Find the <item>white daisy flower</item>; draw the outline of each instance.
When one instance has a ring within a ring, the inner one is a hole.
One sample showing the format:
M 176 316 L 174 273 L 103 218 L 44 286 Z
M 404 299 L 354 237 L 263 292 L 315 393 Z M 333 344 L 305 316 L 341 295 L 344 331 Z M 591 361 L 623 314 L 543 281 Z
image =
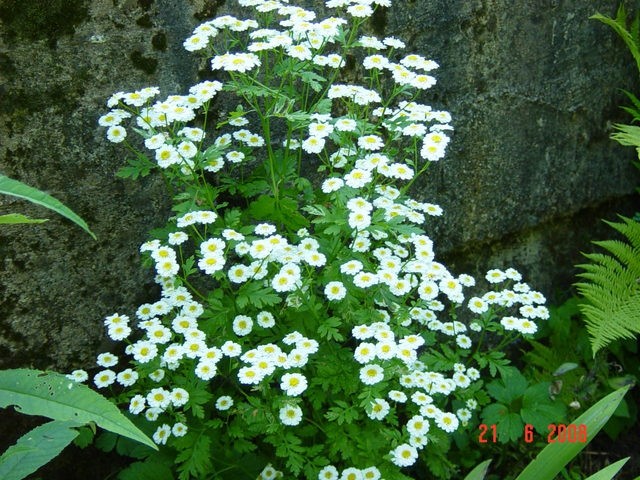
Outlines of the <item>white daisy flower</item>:
M 328 300 L 333 301 L 340 300 L 345 298 L 347 291 L 342 282 L 336 281 L 332 281 L 327 284 L 324 290 L 324 293 Z
M 416 461 L 418 457 L 417 449 L 409 444 L 402 444 L 390 451 L 391 457 L 391 461 L 396 465 L 401 467 L 405 467 L 413 465 Z
M 366 385 L 373 385 L 378 383 L 384 379 L 384 372 L 383 368 L 376 364 L 368 364 L 361 368 L 359 376 L 361 381 Z
M 302 374 L 296 373 L 287 373 L 282 376 L 280 386 L 283 391 L 289 396 L 297 396 L 306 390 L 307 386 L 307 379 Z
M 279 418 L 283 425 L 290 426 L 295 426 L 299 424 L 302 419 L 302 411 L 300 407 L 296 405 L 286 405 L 280 409 L 279 414 Z M 325 478 L 330 478 L 329 476 Z

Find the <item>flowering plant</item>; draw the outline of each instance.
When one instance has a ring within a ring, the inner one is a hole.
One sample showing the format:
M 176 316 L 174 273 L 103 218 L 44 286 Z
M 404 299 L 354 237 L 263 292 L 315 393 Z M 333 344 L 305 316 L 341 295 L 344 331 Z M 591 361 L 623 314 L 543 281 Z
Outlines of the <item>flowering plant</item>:
M 407 191 L 432 163 L 443 158 L 451 130 L 449 114 L 419 102 L 422 94 L 436 83 L 431 73 L 438 64 L 419 55 L 401 53 L 406 44 L 393 37 L 381 39 L 359 33 L 375 9 L 390 7 L 390 0 L 328 0 L 325 5 L 339 13 L 320 21 L 314 12 L 281 1 L 239 0 L 240 5 L 255 10 L 257 20 L 243 20 L 226 15 L 204 23 L 183 44 L 188 51 L 201 51 L 220 80 L 206 80 L 190 88 L 188 93 L 156 101 L 158 88 L 116 93 L 107 103 L 113 109 L 99 120 L 111 142 L 122 143 L 136 155 L 119 174 L 133 178 L 157 170 L 174 190 L 174 216 L 140 250 L 156 270 L 161 293 L 157 302 L 140 305 L 134 315 L 114 314 L 104 319 L 110 339 L 126 343 L 125 359 L 107 351 L 97 357 L 102 370 L 93 378 L 97 388 L 112 388 L 116 403 L 125 405 L 138 423 L 152 429 L 154 441 L 166 447 L 147 465 L 164 465 L 181 479 L 210 478 L 406 479 L 411 467 L 424 461 L 434 471 L 445 462 L 451 434 L 473 423 L 478 406 L 488 401 L 480 371 L 504 372 L 508 363 L 501 349 L 519 335 L 536 332 L 535 318 L 547 318 L 544 297 L 523 283 L 516 269 L 491 270 L 485 278 L 496 288 L 476 297 L 467 292 L 476 282 L 469 274 L 456 276 L 435 259 L 433 243 L 422 227 L 428 216 L 441 216 L 441 207 L 413 199 Z M 364 68 L 353 73 L 363 84 L 345 80 L 349 59 L 359 60 Z M 131 131 L 141 136 L 148 154 L 128 138 Z M 78 370 L 70 377 L 84 380 L 87 374 Z

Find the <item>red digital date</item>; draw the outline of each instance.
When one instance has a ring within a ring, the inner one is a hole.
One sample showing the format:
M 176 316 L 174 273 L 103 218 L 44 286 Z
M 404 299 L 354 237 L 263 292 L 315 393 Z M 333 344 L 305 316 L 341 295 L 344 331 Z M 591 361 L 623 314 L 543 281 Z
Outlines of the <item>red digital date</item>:
M 547 428 L 549 432 L 547 438 L 547 443 L 585 443 L 588 441 L 587 426 L 584 424 L 577 425 L 573 424 L 566 425 L 562 424 L 549 424 Z
M 567 424 L 549 424 L 548 427 L 547 443 L 587 443 L 588 439 L 587 428 L 586 424 Z M 497 442 L 497 428 L 495 424 L 488 425 L 484 424 L 480 424 L 478 428 L 480 432 L 477 439 L 479 443 Z M 534 435 L 534 427 L 530 424 L 524 425 L 523 438 L 524 442 L 531 443 L 535 440 Z
M 497 443 L 497 429 L 495 424 L 487 426 L 486 424 L 480 424 L 479 427 L 480 433 L 478 437 L 478 443 L 487 443 L 488 441 L 485 437 L 489 429 L 491 431 L 491 437 L 490 439 L 492 443 Z

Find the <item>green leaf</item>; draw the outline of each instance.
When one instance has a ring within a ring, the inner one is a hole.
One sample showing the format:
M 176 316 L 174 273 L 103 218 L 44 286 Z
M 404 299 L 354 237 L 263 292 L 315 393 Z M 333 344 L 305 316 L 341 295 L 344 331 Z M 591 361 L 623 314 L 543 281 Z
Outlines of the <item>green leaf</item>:
M 211 438 L 201 432 L 189 432 L 186 436 L 179 439 L 176 444 L 180 451 L 176 457 L 175 462 L 180 465 L 178 469 L 180 473 L 179 479 L 190 479 L 191 475 L 197 478 L 204 476 L 211 468 Z
M 576 363 L 571 362 L 568 362 L 564 363 L 553 372 L 553 376 L 559 376 L 564 374 L 579 367 L 580 366 Z
M 322 217 L 328 214 L 328 210 L 326 208 L 321 205 L 306 205 L 300 209 L 312 215 L 318 216 Z
M 130 457 L 137 460 L 141 460 L 147 458 L 152 452 L 146 445 L 122 436 L 117 436 L 115 452 L 122 456 Z M 146 424 L 145 427 L 150 430 L 152 429 L 150 424 Z
M 339 328 L 342 323 L 341 319 L 337 317 L 329 317 L 322 322 L 318 327 L 317 331 L 320 336 L 328 340 L 333 340 L 339 342 L 344 341 L 344 336 L 339 332 Z
M 604 15 L 597 13 L 590 17 L 590 19 L 595 19 L 600 21 L 611 27 L 623 40 L 633 56 L 639 71 L 640 71 L 640 49 L 637 40 L 631 32 L 627 28 L 627 15 L 623 4 L 621 3 L 617 12 L 616 18 L 614 19 Z
M 102 451 L 106 452 L 110 452 L 115 449 L 118 436 L 110 432 L 106 431 L 98 434 L 95 440 L 95 447 Z
M 251 182 L 247 182 L 242 184 L 238 184 L 234 178 L 233 180 L 233 184 L 238 190 L 241 193 L 246 197 L 253 197 L 259 194 L 263 194 L 269 190 L 270 186 L 267 181 L 263 179 L 259 179 Z
M 573 422 L 577 425 L 586 424 L 588 437 L 586 443 L 555 442 L 546 446 L 537 456 L 519 475 L 515 480 L 553 480 L 558 473 L 591 441 L 607 422 L 631 386 L 627 386 L 612 393 L 599 401 Z
M 254 201 L 249 205 L 248 212 L 255 218 L 259 220 L 272 218 L 273 215 L 276 209 L 276 203 L 275 198 L 267 195 L 261 195 L 258 199 Z
M 632 219 L 621 216 L 622 222 L 605 222 L 623 235 L 627 241 L 614 240 L 593 242 L 605 250 L 607 254 L 600 253 L 586 254 L 589 263 L 577 266 L 585 271 L 577 275 L 585 280 L 575 284 L 582 299 L 581 308 L 590 338 L 593 354 L 613 341 L 623 338 L 635 338 L 640 332 L 640 289 L 637 280 L 640 276 L 640 224 Z
M 585 479 L 586 480 L 612 480 L 614 476 L 618 473 L 629 459 L 631 457 L 627 457 L 614 463 L 606 467 Z
M 558 401 L 553 401 L 549 396 L 549 388 L 550 384 L 546 382 L 531 386 L 527 389 L 523 397 L 522 408 L 520 413 L 524 421 L 533 425 L 538 432 L 542 432 L 546 431 L 548 425 L 563 419 L 565 412 L 564 404 Z
M 520 372 L 514 369 L 511 369 L 505 373 L 507 374 L 502 376 L 502 379 L 493 381 L 487 385 L 487 390 L 490 395 L 500 402 L 507 404 L 509 404 L 518 397 L 522 396 L 527 388 L 527 380 Z
M 316 92 L 320 92 L 322 89 L 322 82 L 326 81 L 325 78 L 311 71 L 303 71 L 299 73 L 299 77 L 303 82 L 307 84 Z
M 465 478 L 464 480 L 483 480 L 488 470 L 490 463 L 493 460 L 489 459 L 476 466 Z
M 341 425 L 345 423 L 349 424 L 356 420 L 360 419 L 360 411 L 354 405 L 349 405 L 345 402 L 339 401 L 335 401 L 338 406 L 330 407 L 325 415 L 325 418 L 330 421 L 334 421 Z
M 190 410 L 195 417 L 200 419 L 204 419 L 205 413 L 204 405 L 210 403 L 213 397 L 211 393 L 207 391 L 202 382 L 199 382 L 194 385 L 189 386 L 185 386 L 189 393 L 189 400 L 184 410 Z
M 518 413 L 508 413 L 497 426 L 498 439 L 505 444 L 508 441 L 516 441 L 521 438 L 524 427 L 524 423 Z
M 497 424 L 501 422 L 509 413 L 508 407 L 502 404 L 496 403 L 492 403 L 484 408 L 481 414 L 484 423 L 488 425 Z
M 35 219 L 25 216 L 21 214 L 7 214 L 0 216 L 0 224 L 34 224 L 43 223 L 49 220 L 47 219 Z
M 16 410 L 24 414 L 44 416 L 54 420 L 67 421 L 74 421 L 82 424 L 94 422 L 102 428 L 142 443 L 156 450 L 156 445 L 127 418 L 122 414 L 114 404 L 88 387 L 70 380 L 63 375 L 57 373 L 26 369 L 0 370 L 0 409 L 11 405 L 15 406 Z
M 612 134 L 611 138 L 615 140 L 619 143 L 624 146 L 640 147 L 640 127 L 636 126 L 627 125 L 621 124 L 615 124 L 614 126 L 617 132 Z
M 301 215 L 298 211 L 298 205 L 296 201 L 290 198 L 283 198 L 277 203 L 274 197 L 263 195 L 249 205 L 248 212 L 252 217 L 258 220 L 270 220 L 282 223 L 291 229 L 296 230 L 303 227 L 307 227 L 309 223 L 306 218 Z
M 132 464 L 124 470 L 121 471 L 118 475 L 118 480 L 174 480 L 174 478 L 169 467 L 157 461 L 153 458 L 150 458 L 143 462 L 136 462 Z
M 272 288 L 268 287 L 263 287 L 259 282 L 251 282 L 243 284 L 236 297 L 236 304 L 239 309 L 244 309 L 249 303 L 259 309 L 268 306 L 272 306 L 282 301 L 278 294 L 274 292 Z
M 80 426 L 79 422 L 69 421 L 52 421 L 33 429 L 21 437 L 16 444 L 8 448 L 0 458 L 0 477 L 4 480 L 20 480 L 34 472 L 60 454 L 65 447 L 70 444 L 79 433 L 74 427 Z
M 82 449 L 83 449 L 92 444 L 95 436 L 95 428 L 94 424 L 90 424 L 90 425 L 80 428 L 78 432 L 79 434 L 74 440 L 74 445 Z
M 6 194 L 25 199 L 33 203 L 52 210 L 73 222 L 84 230 L 95 240 L 96 236 L 89 228 L 85 221 L 62 203 L 53 197 L 37 189 L 0 174 L 0 194 Z
M 120 168 L 116 175 L 118 178 L 131 178 L 132 180 L 136 180 L 140 177 L 146 177 L 150 172 L 154 165 L 145 155 L 140 154 L 134 159 L 129 159 L 127 162 L 127 166 Z
M 314 111 L 321 114 L 329 114 L 331 111 L 332 101 L 328 98 L 324 98 L 318 102 L 315 106 Z

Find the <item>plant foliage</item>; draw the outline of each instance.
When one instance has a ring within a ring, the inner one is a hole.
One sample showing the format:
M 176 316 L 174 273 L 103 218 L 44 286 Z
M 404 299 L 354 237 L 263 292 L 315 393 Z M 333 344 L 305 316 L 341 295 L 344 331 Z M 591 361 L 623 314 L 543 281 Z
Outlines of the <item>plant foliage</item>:
M 0 174 L 0 194 L 4 194 L 13 196 L 27 200 L 32 203 L 48 208 L 70 220 L 87 232 L 95 240 L 96 236 L 89 228 L 85 221 L 61 202 L 53 197 L 39 190 L 6 176 Z M 41 222 L 44 220 L 36 220 L 11 214 L 0 217 L 0 224 L 5 223 L 34 223 Z
M 517 476 L 516 480 L 553 480 L 567 464 L 579 454 L 604 426 L 617 409 L 630 387 L 626 386 L 615 391 L 599 401 L 576 419 L 572 422 L 577 425 L 584 425 L 588 433 L 586 442 L 556 442 L 548 444 L 524 470 Z M 592 477 L 588 477 L 594 480 L 611 480 L 628 459 L 623 459 L 615 464 L 605 468 Z M 483 480 L 488 469 L 490 461 L 485 461 L 479 465 L 466 476 L 464 480 Z
M 20 413 L 43 416 L 60 421 L 72 421 L 81 424 L 93 422 L 104 429 L 132 439 L 147 445 L 153 449 L 157 449 L 154 443 L 127 419 L 112 403 L 96 392 L 60 374 L 27 369 L 13 369 L 0 371 L 0 408 L 14 406 Z
M 615 19 L 599 13 L 594 14 L 591 18 L 600 21 L 609 26 L 620 36 L 627 46 L 633 57 L 640 72 L 640 20 L 637 15 L 629 24 L 628 17 L 624 4 L 620 3 Z
M 33 429 L 19 439 L 15 445 L 8 448 L 0 458 L 0 477 L 4 480 L 21 480 L 56 457 L 79 434 L 75 428 L 83 424 L 73 421 L 60 421 L 54 420 Z
M 586 302 L 581 305 L 581 310 L 584 315 L 588 331 L 591 337 L 592 348 L 594 353 L 617 339 L 632 338 L 640 332 L 640 222 L 621 216 L 622 222 L 606 222 L 613 228 L 622 234 L 627 241 L 613 240 L 594 242 L 610 254 L 596 253 L 584 254 L 590 262 L 578 266 L 584 271 L 578 275 L 584 280 L 576 284 L 579 292 Z
M 421 56 L 402 52 L 406 45 L 398 39 L 361 35 L 375 8 L 388 8 L 392 3 L 328 0 L 324 5 L 335 14 L 321 21 L 316 13 L 281 1 L 238 0 L 256 19 L 243 20 L 227 15 L 205 22 L 183 44 L 188 51 L 200 51 L 219 80 L 197 83 L 184 95 L 171 95 L 162 101 L 158 87 L 114 94 L 107 103 L 111 110 L 98 119 L 110 141 L 123 144 L 135 157 L 120 174 L 126 178 L 160 173 L 173 193 L 175 215 L 139 249 L 155 270 L 162 295 L 155 303 L 139 305 L 134 315 L 115 313 L 103 319 L 110 338 L 128 343 L 121 357 L 105 351 L 97 360 L 104 369 L 93 378 L 97 389 L 120 383 L 115 401 L 130 412 L 162 448 L 134 466 L 138 475 L 168 456 L 175 478 L 244 478 L 369 479 L 406 480 L 417 470 L 442 479 L 456 478 L 461 463 L 474 464 L 476 457 L 454 462 L 455 448 L 474 437 L 480 409 L 491 402 L 484 379 L 509 372 L 505 348 L 523 335 L 532 335 L 548 316 L 544 296 L 522 281 L 522 275 L 513 268 L 486 272 L 487 292 L 470 275 L 454 275 L 436 259 L 433 242 L 422 227 L 443 212 L 439 206 L 414 200 L 407 191 L 430 165 L 444 158 L 451 128 L 449 113 L 423 104 L 423 94 L 436 83 L 430 72 L 439 65 Z M 532 402 L 545 403 L 534 386 L 515 393 L 513 409 L 527 416 Z M 362 63 L 354 79 L 347 58 Z M 225 102 L 225 111 L 210 117 L 217 102 Z M 120 445 L 103 441 L 106 450 Z

